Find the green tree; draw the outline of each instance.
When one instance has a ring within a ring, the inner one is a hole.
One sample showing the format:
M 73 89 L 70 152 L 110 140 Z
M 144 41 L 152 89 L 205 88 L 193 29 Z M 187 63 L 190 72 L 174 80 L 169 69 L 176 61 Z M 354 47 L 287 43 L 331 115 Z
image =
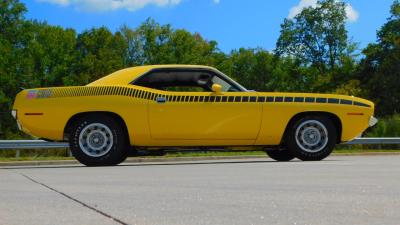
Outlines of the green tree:
M 14 43 L 18 40 L 14 38 L 19 34 L 18 26 L 19 27 L 23 24 L 24 20 L 24 15 L 27 11 L 27 10 L 24 4 L 19 2 L 19 0 L 3 0 L 1 1 L 0 2 L 0 37 L 4 38 L 4 39 L 10 41 L 8 42 Z
M 127 65 L 161 64 L 200 64 L 211 65 L 215 63 L 214 58 L 214 54 L 219 54 L 220 52 L 217 48 L 217 43 L 214 41 L 208 41 L 202 38 L 200 34 L 196 33 L 193 34 L 185 30 L 181 29 L 176 30 L 172 29 L 170 25 L 161 25 L 157 23 L 152 19 L 148 19 L 136 29 L 131 29 L 124 25 L 120 30 L 127 44 L 126 55 L 126 59 Z
M 245 86 L 246 88 L 261 91 L 271 90 L 270 83 L 273 71 L 273 67 L 272 63 L 274 56 L 266 51 L 259 49 L 249 49 L 239 48 L 241 49 L 232 51 L 230 56 L 232 61 L 232 67 L 230 72 L 231 76 L 232 76 L 238 80 L 238 82 Z
M 378 41 L 376 44 L 370 44 L 363 52 L 366 57 L 360 63 L 359 77 L 364 91 L 364 95 L 373 100 L 377 105 L 376 109 L 379 115 L 386 115 L 400 112 L 400 4 L 399 0 L 396 0 L 391 7 L 391 15 L 386 22 L 377 33 Z
M 125 64 L 125 57 L 127 45 L 125 40 L 120 32 L 112 33 L 105 27 L 100 27 L 85 31 L 78 35 L 76 47 L 77 55 L 76 61 L 74 65 L 73 75 L 64 78 L 63 80 L 65 85 L 82 85 L 100 78 L 101 77 L 120 69 L 124 68 Z
M 23 87 L 37 87 L 62 86 L 64 77 L 69 77 L 72 73 L 72 66 L 76 60 L 76 53 L 75 49 L 76 45 L 76 32 L 72 29 L 65 29 L 58 26 L 52 26 L 42 22 L 32 21 L 26 21 L 24 27 L 25 38 L 21 42 L 26 48 L 21 59 L 24 65 L 23 67 L 25 76 L 23 81 Z
M 172 53 L 168 48 L 168 43 L 170 42 L 173 31 L 169 25 L 161 25 L 157 23 L 153 20 L 149 18 L 136 29 L 132 29 L 124 25 L 120 30 L 120 31 L 124 39 L 127 44 L 126 55 L 126 61 L 125 59 L 127 65 L 140 65 L 153 64 L 172 63 L 170 58 Z
M 220 51 L 216 48 L 217 44 L 215 41 L 207 41 L 198 33 L 191 34 L 191 33 L 183 29 L 179 29 L 174 31 L 172 35 L 170 43 L 168 44 L 170 49 L 172 50 L 172 58 L 175 63 L 188 64 L 195 64 L 212 65 L 214 53 Z
M 290 58 L 277 57 L 273 54 L 260 48 L 254 49 L 248 49 L 240 48 L 239 50 L 235 50 L 230 53 L 228 60 L 230 63 L 230 69 L 226 73 L 230 75 L 247 88 L 259 91 L 302 91 L 307 89 L 307 81 L 304 76 L 299 76 L 297 75 L 304 72 L 297 61 Z
M 71 69 L 70 65 L 74 62 L 75 43 L 76 35 L 74 30 L 70 29 L 64 29 L 60 27 L 47 25 L 46 23 L 34 21 L 25 20 L 23 16 L 26 11 L 25 6 L 17 1 L 10 0 L 0 2 L 1 25 L 0 42 L 0 130 L 0 138 L 5 138 L 16 132 L 16 125 L 14 119 L 11 118 L 10 113 L 14 97 L 19 92 L 21 87 L 26 88 L 52 86 L 62 85 L 62 77 L 66 76 L 71 73 Z
M 10 110 L 15 94 L 18 90 L 19 76 L 19 69 L 22 65 L 19 63 L 20 55 L 24 51 L 24 47 L 19 45 L 21 35 L 23 35 L 21 28 L 24 23 L 24 14 L 26 10 L 25 6 L 17 0 L 5 0 L 0 2 L 0 140 L 6 136 L 11 132 L 15 132 L 16 129 L 14 121 L 10 118 Z
M 138 30 L 130 29 L 127 25 L 124 25 L 120 28 L 120 32 L 126 44 L 124 63 L 127 66 L 131 66 L 144 65 L 146 61 L 145 55 L 143 47 L 144 47 L 143 43 L 142 38 Z
M 304 9 L 292 19 L 285 19 L 281 27 L 281 33 L 277 42 L 276 51 L 277 55 L 282 56 L 289 56 L 300 60 L 305 65 L 314 67 L 318 69 L 319 74 L 324 74 L 328 71 L 342 65 L 342 60 L 344 56 L 348 56 L 354 49 L 354 44 L 349 41 L 346 28 L 345 29 L 346 18 L 345 3 L 334 0 L 319 0 L 316 7 L 309 7 Z

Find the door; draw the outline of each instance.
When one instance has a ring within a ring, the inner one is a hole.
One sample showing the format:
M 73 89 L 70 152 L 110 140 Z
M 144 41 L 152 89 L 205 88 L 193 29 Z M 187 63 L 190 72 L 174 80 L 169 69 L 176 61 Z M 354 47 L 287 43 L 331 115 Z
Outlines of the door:
M 153 74 L 151 78 L 153 85 L 149 86 L 162 90 L 156 90 L 157 95 L 154 100 L 150 100 L 148 109 L 149 113 L 148 121 L 152 139 L 165 140 L 165 139 L 176 140 L 256 140 L 260 128 L 262 113 L 262 104 L 257 103 L 257 94 L 254 92 L 242 92 L 225 78 L 212 71 L 196 70 L 171 70 L 169 71 L 158 71 Z M 211 85 L 215 83 L 222 85 L 222 92 L 216 93 L 211 91 Z

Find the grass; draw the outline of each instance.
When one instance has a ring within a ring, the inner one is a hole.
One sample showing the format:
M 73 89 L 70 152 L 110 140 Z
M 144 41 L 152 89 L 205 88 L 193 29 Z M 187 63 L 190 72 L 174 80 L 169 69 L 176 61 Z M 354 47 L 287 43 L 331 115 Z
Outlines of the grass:
M 228 152 L 212 151 L 206 152 L 200 151 L 202 152 L 170 152 L 163 156 L 139 156 L 146 158 L 159 158 L 166 157 L 170 158 L 177 157 L 195 157 L 218 156 L 266 156 L 265 152 L 261 151 L 238 151 Z M 39 161 L 62 160 L 73 160 L 73 157 L 59 156 L 22 156 L 18 158 L 9 156 L 5 157 L 0 155 L 0 162 L 15 161 Z M 383 152 L 387 153 L 400 152 L 400 150 L 382 149 L 384 150 L 368 149 L 335 149 L 333 153 L 342 154 L 354 154 L 376 152 Z
M 42 157 L 44 156 L 39 157 L 31 156 L 25 156 L 23 157 L 18 157 L 20 158 L 12 157 L 0 157 L 0 162 L 20 161 L 43 161 L 60 160 L 72 160 L 75 158 L 71 157 L 54 156 Z

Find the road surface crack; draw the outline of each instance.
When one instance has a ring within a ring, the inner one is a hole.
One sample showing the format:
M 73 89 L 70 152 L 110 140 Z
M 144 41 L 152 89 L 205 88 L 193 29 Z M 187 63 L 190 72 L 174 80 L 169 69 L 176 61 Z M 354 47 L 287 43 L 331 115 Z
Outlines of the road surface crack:
M 122 225 L 128 225 L 128 223 L 124 222 L 123 221 L 104 212 L 79 200 L 63 192 L 51 187 L 32 178 L 27 175 L 21 173 L 19 174 L 31 181 L 44 187 L 61 195 L 77 203 L 82 205 L 82 206 L 87 208 L 95 212 L 112 220 Z

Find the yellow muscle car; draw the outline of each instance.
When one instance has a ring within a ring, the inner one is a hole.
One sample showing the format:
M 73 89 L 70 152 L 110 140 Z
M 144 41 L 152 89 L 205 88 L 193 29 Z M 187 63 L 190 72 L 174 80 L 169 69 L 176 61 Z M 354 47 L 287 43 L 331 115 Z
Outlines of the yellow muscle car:
M 154 65 L 129 68 L 121 70 L 104 77 L 85 86 L 43 88 L 23 90 L 16 96 L 12 113 L 22 131 L 42 139 L 54 141 L 68 141 L 73 155 L 82 163 L 89 166 L 115 165 L 125 160 L 131 150 L 137 148 L 152 149 L 178 147 L 193 147 L 263 146 L 270 157 L 279 161 L 288 161 L 296 157 L 301 160 L 322 160 L 330 154 L 336 144 L 354 139 L 370 126 L 375 124 L 376 120 L 373 116 L 375 104 L 366 100 L 350 96 L 323 94 L 254 92 L 248 90 L 219 71 L 211 67 L 192 65 Z

